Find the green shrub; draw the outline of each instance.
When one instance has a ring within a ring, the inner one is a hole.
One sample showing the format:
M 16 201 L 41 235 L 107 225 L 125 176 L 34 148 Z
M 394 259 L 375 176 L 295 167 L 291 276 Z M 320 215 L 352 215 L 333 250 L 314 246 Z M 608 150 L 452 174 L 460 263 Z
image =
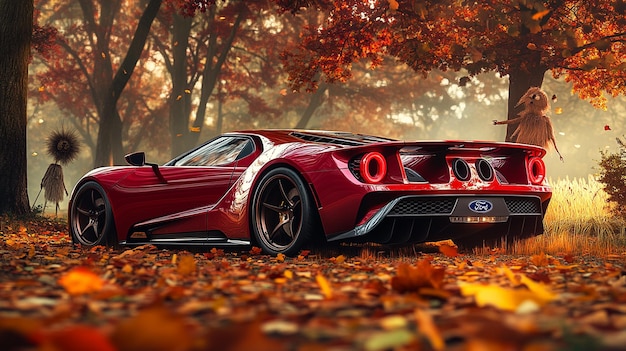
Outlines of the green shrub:
M 599 163 L 600 171 L 598 181 L 603 184 L 605 192 L 608 194 L 608 200 L 614 204 L 613 211 L 620 215 L 626 215 L 626 145 L 624 141 L 619 138 L 616 138 L 619 148 L 618 153 L 610 153 L 605 151 L 601 151 L 601 159 Z

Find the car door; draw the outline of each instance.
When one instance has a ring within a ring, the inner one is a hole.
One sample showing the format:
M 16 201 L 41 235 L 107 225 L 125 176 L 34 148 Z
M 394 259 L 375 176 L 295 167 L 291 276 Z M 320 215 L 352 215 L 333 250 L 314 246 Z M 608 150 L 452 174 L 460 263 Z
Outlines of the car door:
M 231 180 L 238 156 L 248 143 L 250 139 L 234 136 L 221 136 L 168 163 L 155 169 L 149 166 L 141 167 L 117 184 L 120 190 L 127 193 L 127 202 L 122 206 L 124 210 L 134 211 L 142 221 L 149 221 L 160 218 L 164 222 L 168 221 L 162 217 L 171 218 L 170 225 L 161 225 L 159 230 L 154 230 L 153 235 L 170 234 L 179 232 L 194 233 L 207 233 L 207 213 L 222 197 L 231 185 Z

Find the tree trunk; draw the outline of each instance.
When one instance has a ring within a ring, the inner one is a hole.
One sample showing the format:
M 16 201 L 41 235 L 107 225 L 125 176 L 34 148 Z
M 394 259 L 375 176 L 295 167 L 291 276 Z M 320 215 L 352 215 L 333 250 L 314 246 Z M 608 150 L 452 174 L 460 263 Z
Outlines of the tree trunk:
M 0 139 L 2 143 L 2 150 L 0 154 L 0 213 L 9 213 L 22 214 L 30 212 L 30 207 L 27 190 L 27 158 L 26 154 L 27 146 L 27 101 L 28 67 L 33 26 L 33 0 L 0 0 L 0 47 L 4 51 L 0 56 Z
M 216 87 L 223 66 L 229 54 L 241 23 L 247 10 L 246 3 L 240 2 L 237 10 L 237 14 L 227 38 L 221 38 L 220 44 L 215 28 L 210 28 L 211 34 L 208 43 L 208 51 L 206 63 L 202 76 L 202 83 L 199 101 L 195 118 L 192 124 L 194 132 L 188 133 L 184 141 L 187 149 L 197 145 L 205 122 L 207 105 Z M 216 21 L 215 5 L 213 5 L 210 11 L 211 21 Z
M 544 76 L 547 69 L 538 64 L 536 66 L 526 70 L 522 69 L 512 70 L 509 74 L 509 89 L 508 106 L 507 119 L 511 119 L 516 118 L 522 107 L 515 108 L 519 100 L 526 92 L 530 87 L 541 87 L 543 82 Z M 508 124 L 507 127 L 506 141 L 511 141 L 511 137 L 517 126 L 517 124 Z
M 325 93 L 328 88 L 328 84 L 324 82 L 321 82 L 318 88 L 312 95 L 308 105 L 306 109 L 297 124 L 295 128 L 302 129 L 306 128 L 313 114 L 317 109 L 318 107 L 322 105 L 323 101 L 323 97 Z
M 186 18 L 176 13 L 173 16 L 172 41 L 173 55 L 171 71 L 172 89 L 170 100 L 169 122 L 171 141 L 171 156 L 175 157 L 187 150 L 184 144 L 180 140 L 185 140 L 185 135 L 189 133 L 188 123 L 191 113 L 191 94 L 186 92 L 192 90 L 187 79 L 187 46 L 192 24 L 192 20 L 190 17 Z
M 102 100 L 103 105 L 98 109 L 100 112 L 100 125 L 98 135 L 98 140 L 94 164 L 96 167 L 114 164 L 124 164 L 124 151 L 122 145 L 122 123 L 117 108 L 117 103 L 122 92 L 128 82 L 141 55 L 153 21 L 157 14 L 161 4 L 162 0 L 150 0 L 140 19 L 131 43 L 124 59 L 111 83 L 110 87 L 104 90 L 106 93 Z

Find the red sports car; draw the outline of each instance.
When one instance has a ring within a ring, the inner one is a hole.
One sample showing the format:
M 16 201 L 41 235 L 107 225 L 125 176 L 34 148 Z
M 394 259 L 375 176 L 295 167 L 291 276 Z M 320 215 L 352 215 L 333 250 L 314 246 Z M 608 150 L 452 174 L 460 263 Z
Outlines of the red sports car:
M 94 169 L 82 177 L 73 189 L 69 205 L 69 225 L 73 242 L 87 246 L 102 245 L 257 245 L 268 253 L 293 255 L 314 241 L 352 241 L 400 244 L 450 239 L 466 247 L 499 240 L 532 236 L 543 233 L 543 219 L 552 192 L 545 180 L 544 149 L 535 146 L 511 143 L 467 141 L 428 141 L 410 142 L 345 132 L 302 130 L 256 130 L 226 133 L 162 165 L 147 163 L 143 152 L 126 155 L 129 165 Z

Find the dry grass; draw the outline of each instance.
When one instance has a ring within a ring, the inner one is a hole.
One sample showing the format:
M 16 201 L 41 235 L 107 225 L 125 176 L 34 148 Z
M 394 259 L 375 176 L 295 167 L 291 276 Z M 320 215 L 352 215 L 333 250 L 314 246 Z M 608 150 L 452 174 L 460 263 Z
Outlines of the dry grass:
M 604 191 L 602 185 L 591 176 L 586 179 L 560 179 L 556 181 L 550 181 L 553 188 L 553 196 L 544 220 L 545 228 L 545 234 L 513 244 L 513 253 L 520 254 L 553 253 L 582 254 L 586 253 L 600 255 L 619 253 L 626 251 L 626 221 L 622 218 L 613 215 L 610 210 L 610 205 L 607 201 L 608 196 Z

